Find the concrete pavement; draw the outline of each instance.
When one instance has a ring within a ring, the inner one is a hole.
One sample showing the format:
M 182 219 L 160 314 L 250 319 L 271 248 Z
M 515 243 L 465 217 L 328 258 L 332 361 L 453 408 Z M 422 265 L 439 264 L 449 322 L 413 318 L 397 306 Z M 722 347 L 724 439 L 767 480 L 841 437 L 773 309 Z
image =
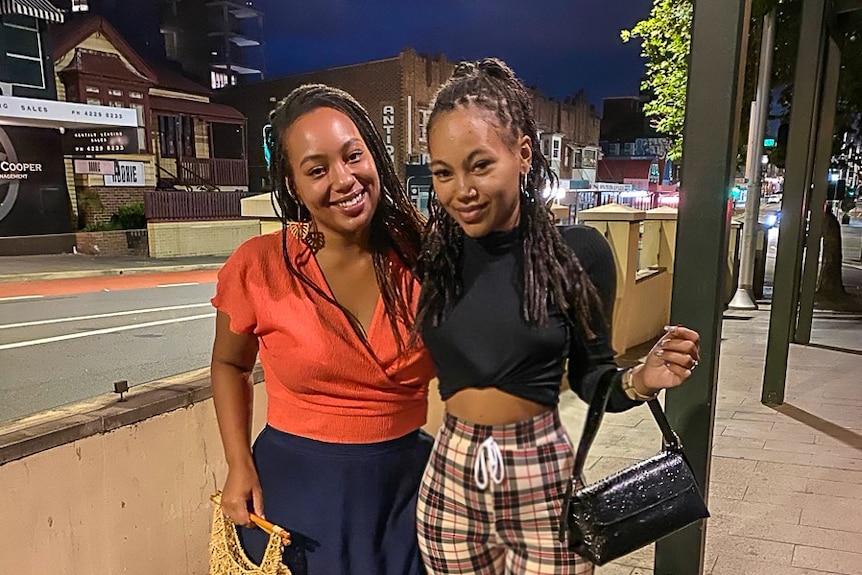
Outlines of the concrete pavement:
M 710 483 L 708 501 L 712 515 L 707 524 L 705 575 L 857 575 L 862 573 L 862 380 L 862 314 L 816 312 L 811 346 L 791 346 L 785 405 L 774 409 L 761 405 L 760 396 L 770 309 L 724 316 Z M 661 436 L 647 408 L 639 407 L 629 412 L 607 417 L 593 448 L 586 480 L 592 482 L 657 452 Z M 644 575 L 652 573 L 653 546 L 597 570 L 598 575 Z M 580 430 L 586 406 L 568 393 L 562 404 L 563 418 L 570 431 Z
M 140 257 L 109 257 L 78 254 L 60 254 L 56 255 L 22 256 L 0 256 L 0 283 L 7 283 L 119 275 L 182 272 L 202 270 L 218 270 L 222 265 L 228 256 L 204 256 L 160 259 Z

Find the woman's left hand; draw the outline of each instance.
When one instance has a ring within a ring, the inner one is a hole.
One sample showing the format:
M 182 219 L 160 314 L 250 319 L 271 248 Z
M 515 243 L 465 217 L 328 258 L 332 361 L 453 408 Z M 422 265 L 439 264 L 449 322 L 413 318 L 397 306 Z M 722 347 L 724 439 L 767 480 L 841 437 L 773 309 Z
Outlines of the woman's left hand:
M 670 326 L 666 328 L 666 332 L 649 352 L 644 363 L 634 368 L 632 375 L 632 383 L 637 391 L 644 395 L 652 395 L 663 389 L 679 386 L 690 377 L 693 370 L 698 366 L 700 358 L 699 351 L 699 334 L 695 331 L 682 326 Z

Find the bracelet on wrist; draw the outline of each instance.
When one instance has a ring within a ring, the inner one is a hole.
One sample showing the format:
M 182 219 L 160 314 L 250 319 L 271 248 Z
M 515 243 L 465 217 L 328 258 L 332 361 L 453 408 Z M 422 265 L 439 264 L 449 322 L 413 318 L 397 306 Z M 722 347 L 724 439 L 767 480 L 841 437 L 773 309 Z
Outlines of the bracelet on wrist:
M 633 380 L 633 372 L 634 368 L 629 368 L 624 370 L 621 377 L 621 383 L 623 391 L 628 398 L 634 401 L 649 401 L 656 398 L 658 395 L 658 391 L 650 395 L 641 394 L 634 385 Z

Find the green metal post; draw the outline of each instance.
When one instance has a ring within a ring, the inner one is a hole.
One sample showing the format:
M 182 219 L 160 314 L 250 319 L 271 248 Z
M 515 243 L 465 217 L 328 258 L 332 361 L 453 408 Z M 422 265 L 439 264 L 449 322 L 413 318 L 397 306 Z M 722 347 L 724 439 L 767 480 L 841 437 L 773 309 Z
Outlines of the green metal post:
M 827 59 L 817 133 L 817 145 L 813 177 L 814 186 L 811 195 L 808 239 L 805 257 L 798 322 L 796 327 L 794 341 L 800 344 L 810 343 L 814 301 L 819 264 L 823 206 L 826 200 L 828 171 L 831 160 L 833 135 L 841 60 L 841 50 L 831 37 L 828 41 Z
M 825 29 L 825 2 L 821 0 L 804 0 L 802 20 L 796 66 L 787 156 L 782 215 L 776 259 L 769 331 L 761 401 L 765 404 L 778 405 L 783 404 L 790 340 L 796 325 L 798 297 L 798 281 L 801 256 L 799 252 L 804 223 L 804 208 L 813 160 L 810 150 L 822 69 Z
M 666 408 L 669 420 L 681 437 L 694 472 L 706 497 L 708 489 L 722 318 L 730 214 L 730 187 L 735 169 L 741 98 L 741 74 L 747 40 L 750 0 L 697 0 L 694 5 L 683 158 L 682 189 L 680 202 L 671 317 L 673 322 L 690 326 L 701 334 L 701 360 L 699 368 L 685 385 L 667 393 Z M 656 543 L 655 575 L 695 575 L 703 572 L 705 522 L 699 522 Z

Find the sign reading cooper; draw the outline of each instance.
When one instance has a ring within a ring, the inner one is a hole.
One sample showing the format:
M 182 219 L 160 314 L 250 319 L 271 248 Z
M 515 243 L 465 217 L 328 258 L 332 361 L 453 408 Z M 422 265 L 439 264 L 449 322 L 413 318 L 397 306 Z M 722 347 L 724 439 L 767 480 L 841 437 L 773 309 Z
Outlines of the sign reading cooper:
M 113 175 L 105 175 L 105 186 L 110 187 L 141 187 L 145 186 L 144 162 L 139 162 L 117 161 Z
M 70 199 L 67 191 L 63 159 L 60 143 L 60 135 L 56 129 L 51 129 L 11 126 L 0 126 L 0 237 L 67 233 L 71 231 Z
M 0 162 L 0 180 L 19 180 L 28 179 L 31 172 L 42 172 L 42 163 L 30 163 L 12 162 L 4 160 Z
M 393 164 L 395 163 L 395 146 L 394 142 L 395 122 L 395 107 L 391 105 L 384 105 L 382 110 L 383 130 L 383 138 L 387 152 L 392 160 Z
M 78 129 L 66 130 L 63 136 L 63 142 L 64 154 L 69 155 L 92 154 L 137 154 L 139 150 L 136 129 L 132 128 L 98 128 L 94 129 Z

